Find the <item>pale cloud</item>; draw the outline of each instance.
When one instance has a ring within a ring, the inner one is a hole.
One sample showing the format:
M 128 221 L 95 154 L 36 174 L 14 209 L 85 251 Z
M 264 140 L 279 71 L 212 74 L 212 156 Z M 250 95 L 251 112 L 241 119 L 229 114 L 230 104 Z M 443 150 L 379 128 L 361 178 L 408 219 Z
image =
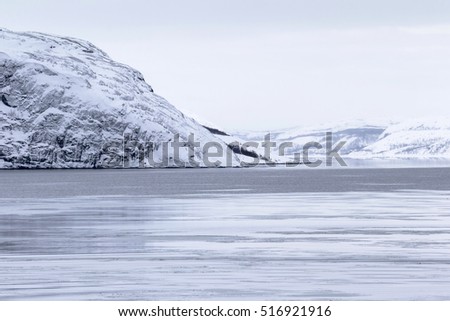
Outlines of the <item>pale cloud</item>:
M 410 34 L 419 35 L 431 36 L 435 35 L 442 36 L 446 36 L 450 35 L 450 25 L 424 25 L 426 26 L 408 27 L 399 27 L 398 29 L 403 32 Z

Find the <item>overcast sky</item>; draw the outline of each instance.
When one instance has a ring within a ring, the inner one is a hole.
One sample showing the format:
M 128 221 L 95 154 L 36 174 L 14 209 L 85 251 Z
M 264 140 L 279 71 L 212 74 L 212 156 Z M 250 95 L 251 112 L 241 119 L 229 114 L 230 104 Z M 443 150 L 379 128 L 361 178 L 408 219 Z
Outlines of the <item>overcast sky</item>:
M 263 130 L 357 119 L 379 119 L 400 120 L 413 117 L 450 115 L 450 0 L 249 0 L 193 0 L 63 1 L 45 1 L 1 0 L 1 27 L 17 31 L 38 31 L 82 38 L 90 41 L 104 50 L 114 59 L 140 70 L 154 90 L 184 112 L 228 130 L 241 129 Z

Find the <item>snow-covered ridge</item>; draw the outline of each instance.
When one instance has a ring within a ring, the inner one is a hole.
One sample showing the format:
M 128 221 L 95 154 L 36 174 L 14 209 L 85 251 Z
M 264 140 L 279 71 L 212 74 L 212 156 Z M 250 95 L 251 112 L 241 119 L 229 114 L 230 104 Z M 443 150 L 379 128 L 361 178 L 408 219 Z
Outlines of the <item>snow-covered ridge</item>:
M 226 144 L 200 125 L 194 119 L 187 117 L 160 96 L 156 95 L 144 79 L 141 73 L 128 66 L 114 61 L 104 52 L 87 41 L 32 32 L 18 33 L 0 28 L 0 168 L 51 168 L 134 167 L 175 166 L 170 147 L 167 156 L 163 151 L 163 142 L 171 142 L 176 134 L 180 134 L 180 141 L 187 141 L 188 134 L 193 133 L 199 143 L 216 142 L 226 150 Z M 180 150 L 180 161 L 194 160 L 204 167 L 204 155 L 201 148 L 196 148 L 191 158 L 186 147 Z M 238 165 L 238 159 L 233 155 L 231 164 L 225 162 L 224 154 L 222 165 Z M 151 163 L 147 158 L 150 151 L 155 162 Z
M 286 142 L 293 142 L 293 147 L 285 150 L 287 155 L 291 156 L 295 153 L 301 153 L 306 143 L 317 142 L 325 146 L 326 132 L 332 132 L 334 146 L 339 143 L 345 141 L 345 145 L 339 150 L 340 154 L 349 158 L 362 158 L 366 159 L 377 158 L 450 158 L 450 118 L 440 117 L 442 118 L 412 119 L 397 123 L 380 122 L 372 123 L 361 121 L 314 127 L 299 127 L 282 130 L 278 130 L 267 132 L 238 132 L 233 134 L 244 141 L 263 141 L 266 134 L 270 133 L 271 139 L 279 145 Z M 319 150 L 312 149 L 311 153 L 325 154 L 325 149 Z M 273 153 L 277 155 L 278 149 L 274 148 Z
M 450 118 L 443 117 L 439 119 L 416 119 L 409 120 L 387 127 L 376 141 L 366 147 L 362 150 L 351 153 L 350 156 L 357 158 L 377 157 L 378 158 L 450 158 Z

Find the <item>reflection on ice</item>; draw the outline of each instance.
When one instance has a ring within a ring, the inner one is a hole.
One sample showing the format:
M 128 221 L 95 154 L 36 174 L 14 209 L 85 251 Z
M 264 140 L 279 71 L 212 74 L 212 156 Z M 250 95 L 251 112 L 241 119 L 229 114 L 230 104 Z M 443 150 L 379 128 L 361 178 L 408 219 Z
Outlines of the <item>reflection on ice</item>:
M 188 197 L 106 196 L 42 199 L 3 199 L 0 211 L 0 299 L 47 299 L 154 300 L 187 299 L 203 300 L 260 299 L 283 300 L 374 299 L 431 300 L 450 299 L 450 193 L 443 191 L 405 191 L 387 193 L 370 191 L 337 193 L 237 194 Z

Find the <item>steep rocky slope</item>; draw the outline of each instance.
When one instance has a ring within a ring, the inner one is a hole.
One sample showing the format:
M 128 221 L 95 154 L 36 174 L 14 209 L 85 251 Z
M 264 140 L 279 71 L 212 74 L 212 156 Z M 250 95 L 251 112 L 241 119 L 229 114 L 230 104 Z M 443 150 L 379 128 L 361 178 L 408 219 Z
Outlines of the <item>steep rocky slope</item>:
M 102 168 L 135 167 L 198 166 L 206 166 L 202 147 L 210 141 L 224 150 L 223 156 L 212 159 L 221 161 L 221 165 L 238 166 L 238 158 L 233 154 L 227 156 L 228 148 L 223 142 L 191 118 L 185 116 L 163 98 L 155 94 L 139 72 L 128 66 L 114 61 L 104 52 L 86 41 L 37 33 L 17 33 L 0 28 L 0 168 Z M 196 142 L 201 142 L 200 148 L 190 145 L 180 149 L 179 162 L 170 144 L 178 134 L 180 141 L 187 141 L 191 132 Z

